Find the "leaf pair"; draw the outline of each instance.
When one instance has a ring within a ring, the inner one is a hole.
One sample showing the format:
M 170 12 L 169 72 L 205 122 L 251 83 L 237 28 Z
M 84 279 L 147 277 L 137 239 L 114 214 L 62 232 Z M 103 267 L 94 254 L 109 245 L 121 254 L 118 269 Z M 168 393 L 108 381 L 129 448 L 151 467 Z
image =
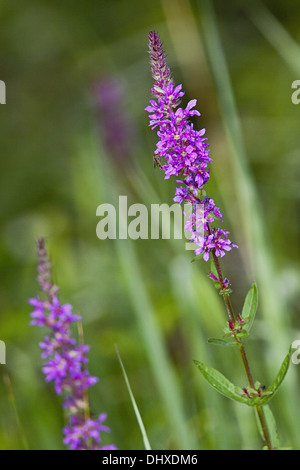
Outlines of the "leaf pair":
M 221 373 L 217 370 L 210 367 L 199 361 L 194 361 L 203 376 L 213 388 L 226 397 L 249 406 L 257 406 L 266 405 L 273 397 L 279 388 L 287 373 L 290 364 L 291 354 L 291 346 L 284 360 L 274 382 L 263 392 L 261 396 L 250 397 L 245 394 L 241 388 L 234 385 Z

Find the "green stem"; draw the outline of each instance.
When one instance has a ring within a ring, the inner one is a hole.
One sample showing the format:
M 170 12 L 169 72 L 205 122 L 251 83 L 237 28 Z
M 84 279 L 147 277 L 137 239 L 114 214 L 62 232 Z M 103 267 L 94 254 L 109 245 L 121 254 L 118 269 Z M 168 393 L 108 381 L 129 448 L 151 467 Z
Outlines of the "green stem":
M 241 339 L 236 337 L 236 334 L 234 334 L 235 339 L 238 343 L 239 349 L 245 370 L 248 380 L 249 384 L 251 388 L 255 389 L 255 384 L 249 363 L 246 352 L 245 348 Z M 256 409 L 261 426 L 265 442 L 267 446 L 268 450 L 273 450 L 266 423 L 261 406 L 257 405 Z M 235 323 L 236 319 L 232 306 L 230 299 L 229 294 L 224 294 L 223 297 L 224 301 L 230 321 L 230 322 Z M 214 251 L 213 252 L 213 256 L 214 262 L 218 275 L 219 281 L 222 287 L 224 284 L 224 280 L 221 269 L 219 261 Z

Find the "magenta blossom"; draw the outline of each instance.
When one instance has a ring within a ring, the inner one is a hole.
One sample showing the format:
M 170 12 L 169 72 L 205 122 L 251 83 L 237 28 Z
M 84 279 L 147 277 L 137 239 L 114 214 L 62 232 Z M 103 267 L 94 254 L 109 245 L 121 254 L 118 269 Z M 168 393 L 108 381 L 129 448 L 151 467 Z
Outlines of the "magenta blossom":
M 42 358 L 48 360 L 42 367 L 46 382 L 53 382 L 56 394 L 63 396 L 63 406 L 67 419 L 67 423 L 63 431 L 65 437 L 64 442 L 72 450 L 102 450 L 108 448 L 112 450 L 117 448 L 113 445 L 105 447 L 101 446 L 101 432 L 110 432 L 109 428 L 103 424 L 107 415 L 101 414 L 96 420 L 90 416 L 87 392 L 90 387 L 98 382 L 98 378 L 91 376 L 87 368 L 88 361 L 87 357 L 90 347 L 79 343 L 72 337 L 71 326 L 81 321 L 81 317 L 73 313 L 71 304 L 61 304 L 58 295 L 59 288 L 51 283 L 50 264 L 45 246 L 44 239 L 39 239 L 38 244 L 38 278 L 41 289 L 46 295 L 46 299 L 42 300 L 38 298 L 30 299 L 29 303 L 35 308 L 31 315 L 31 324 L 41 327 L 48 327 L 50 333 L 40 344 L 42 352 Z
M 203 254 L 203 259 L 207 262 L 211 251 L 218 257 L 224 256 L 225 252 L 237 246 L 231 243 L 227 236 L 230 232 L 219 229 L 210 229 L 209 225 L 216 219 L 222 220 L 222 214 L 212 199 L 205 195 L 204 188 L 210 177 L 210 170 L 208 166 L 212 161 L 209 152 L 207 140 L 204 136 L 206 129 L 195 130 L 190 118 L 201 115 L 195 108 L 197 102 L 194 98 L 188 102 L 185 108 L 179 106 L 184 93 L 181 85 L 175 86 L 169 69 L 167 65 L 166 58 L 160 39 L 157 33 L 152 30 L 149 34 L 149 42 L 150 62 L 154 84 L 152 90 L 153 99 L 149 100 L 151 105 L 145 108 L 149 115 L 150 122 L 149 126 L 157 132 L 158 140 L 154 157 L 159 160 L 166 180 L 173 176 L 182 176 L 177 182 L 181 184 L 176 190 L 174 200 L 180 204 L 188 203 L 193 205 L 193 214 L 186 225 L 186 229 L 192 232 L 191 239 L 199 248 L 195 248 L 195 255 Z M 200 225 L 203 229 L 199 233 Z

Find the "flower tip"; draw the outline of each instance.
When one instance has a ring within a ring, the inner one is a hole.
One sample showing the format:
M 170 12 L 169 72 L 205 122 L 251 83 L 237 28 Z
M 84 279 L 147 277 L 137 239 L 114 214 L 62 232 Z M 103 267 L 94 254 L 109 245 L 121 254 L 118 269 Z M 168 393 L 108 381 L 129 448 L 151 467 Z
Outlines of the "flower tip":
M 149 40 L 153 40 L 155 37 L 155 39 L 159 38 L 159 37 L 158 33 L 154 30 L 150 30 L 148 34 L 148 36 Z

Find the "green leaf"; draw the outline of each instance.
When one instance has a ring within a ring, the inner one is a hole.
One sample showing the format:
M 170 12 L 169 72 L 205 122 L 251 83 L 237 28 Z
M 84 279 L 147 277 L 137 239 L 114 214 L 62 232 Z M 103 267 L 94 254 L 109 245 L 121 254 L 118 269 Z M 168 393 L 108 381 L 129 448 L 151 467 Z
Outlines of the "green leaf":
M 196 262 L 194 261 L 202 260 L 203 258 L 204 252 L 200 253 L 199 255 L 196 255 L 193 259 L 192 257 L 191 263 Z
M 289 351 L 284 360 L 282 364 L 278 374 L 275 380 L 272 385 L 268 387 L 268 391 L 273 392 L 271 393 L 275 394 L 283 381 L 288 371 L 290 363 L 291 355 L 292 348 L 290 347 Z
M 239 345 L 236 343 L 238 342 L 229 342 L 222 339 L 216 338 L 209 338 L 208 341 L 208 343 L 221 346 L 229 346 L 231 347 Z
M 258 303 L 258 292 L 256 283 L 253 283 L 245 299 L 241 315 L 242 319 L 246 321 L 245 325 L 243 327 L 243 331 L 244 331 L 248 334 L 251 328 L 256 314 Z
M 211 260 L 210 266 L 211 268 L 211 272 L 218 278 L 219 278 L 217 270 L 215 264 L 214 260 Z
M 262 409 L 262 410 L 268 431 L 271 443 L 273 448 L 278 449 L 280 445 L 279 442 L 277 428 L 275 418 L 269 406 L 265 405 Z M 258 427 L 262 438 L 264 441 L 264 436 L 261 424 L 258 416 L 256 412 L 255 414 L 256 418 Z
M 266 422 L 267 428 L 269 432 L 271 443 L 273 448 L 279 448 L 280 445 L 279 442 L 277 427 L 275 418 L 269 406 L 267 405 L 263 407 L 263 411 Z
M 248 336 L 248 333 L 244 331 L 244 328 L 242 331 L 236 334 L 236 337 L 239 338 L 244 338 Z
M 263 405 L 267 404 L 273 397 L 279 388 L 285 377 L 289 368 L 292 348 L 290 347 L 289 351 L 284 360 L 282 364 L 278 374 L 274 382 L 270 385 L 266 391 L 266 395 L 261 398 L 259 404 Z
M 248 404 L 248 398 L 241 395 L 240 393 L 240 389 L 233 384 L 222 374 L 218 371 L 198 361 L 194 361 L 203 376 L 212 387 L 220 393 L 230 399 L 246 404 Z

